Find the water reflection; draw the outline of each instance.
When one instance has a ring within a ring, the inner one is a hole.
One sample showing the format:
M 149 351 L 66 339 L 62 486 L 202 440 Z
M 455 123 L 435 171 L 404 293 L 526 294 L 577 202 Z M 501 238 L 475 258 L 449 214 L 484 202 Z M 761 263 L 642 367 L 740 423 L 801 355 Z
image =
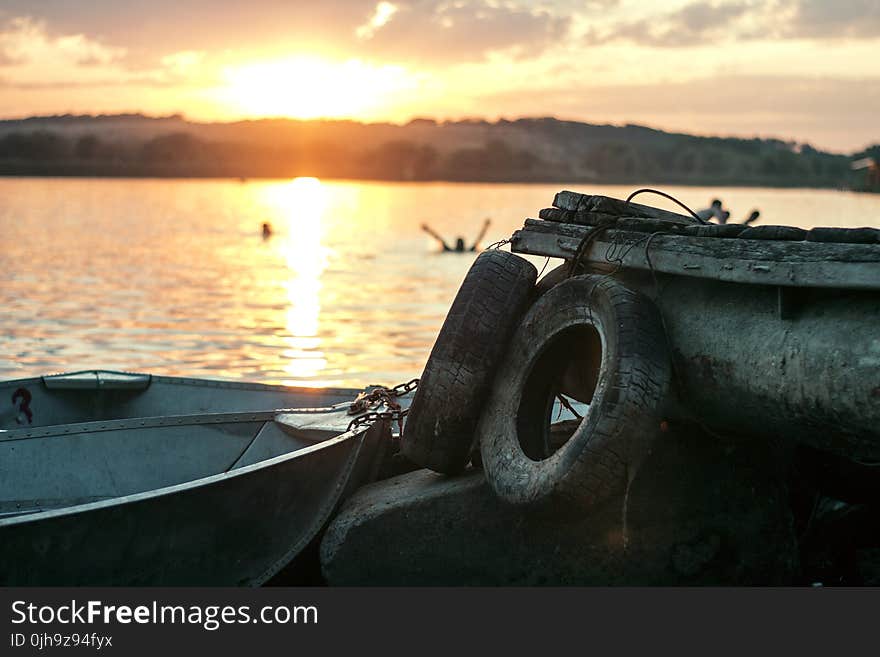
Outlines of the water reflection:
M 320 324 L 322 275 L 327 266 L 329 253 L 322 243 L 324 228 L 324 217 L 327 207 L 327 191 L 317 178 L 295 178 L 291 183 L 266 188 L 267 199 L 283 224 L 278 246 L 287 266 L 289 277 L 284 283 L 287 295 L 285 348 L 282 353 L 285 362 L 282 370 L 291 377 L 283 382 L 290 385 L 315 384 L 315 380 L 327 366 L 327 359 L 321 349 Z
M 372 383 L 393 384 L 419 376 L 456 291 L 476 254 L 438 255 L 435 243 L 418 228 L 426 222 L 443 235 L 475 235 L 487 215 L 493 220 L 486 244 L 506 237 L 565 185 L 396 184 L 298 179 L 293 181 L 153 180 L 0 178 L 0 242 L 0 306 L 4 325 L 0 337 L 0 378 L 32 376 L 49 372 L 100 367 L 168 374 L 322 386 L 358 387 Z M 880 195 L 842 193 L 826 190 L 667 188 L 670 193 L 695 207 L 718 197 L 740 217 L 754 206 L 762 211 L 761 223 L 846 226 L 872 224 L 880 214 Z M 579 190 L 626 198 L 632 186 L 574 186 Z M 263 221 L 272 224 L 272 235 L 264 240 L 259 230 Z M 540 270 L 544 259 L 532 259 Z

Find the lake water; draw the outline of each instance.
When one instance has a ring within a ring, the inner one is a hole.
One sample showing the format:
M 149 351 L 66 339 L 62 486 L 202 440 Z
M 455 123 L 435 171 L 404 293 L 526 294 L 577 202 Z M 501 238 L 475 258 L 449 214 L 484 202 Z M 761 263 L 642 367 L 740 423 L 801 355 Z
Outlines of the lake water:
M 340 182 L 309 179 L 275 181 L 0 178 L 0 313 L 0 378 L 7 379 L 71 370 L 101 368 L 315 386 L 360 386 L 372 383 L 393 384 L 419 375 L 456 290 L 476 254 L 445 254 L 418 227 L 425 221 L 450 240 L 460 234 L 472 241 L 486 216 L 493 220 L 483 245 L 506 237 L 565 188 L 626 198 L 631 186 Z M 663 188 L 693 207 L 704 207 L 718 195 L 740 220 L 755 206 L 763 212 L 761 223 L 790 224 L 804 227 L 877 225 L 880 220 L 880 196 L 819 190 Z M 270 222 L 275 234 L 265 241 L 259 232 L 262 222 Z M 637 200 L 675 209 L 667 202 L 646 196 Z

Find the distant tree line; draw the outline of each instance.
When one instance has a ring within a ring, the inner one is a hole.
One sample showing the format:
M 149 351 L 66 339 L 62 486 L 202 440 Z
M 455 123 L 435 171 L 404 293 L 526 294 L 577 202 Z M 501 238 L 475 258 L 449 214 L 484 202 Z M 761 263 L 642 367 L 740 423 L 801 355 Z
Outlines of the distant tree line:
M 880 157 L 880 144 L 850 156 L 824 152 L 811 147 L 775 140 L 699 137 L 667 133 L 638 126 L 598 126 L 545 119 L 477 125 L 482 138 L 450 146 L 439 138 L 394 138 L 367 145 L 358 141 L 317 137 L 271 143 L 242 140 L 208 140 L 181 130 L 147 138 L 105 137 L 97 132 L 73 134 L 45 129 L 8 131 L 0 136 L 0 174 L 43 175 L 279 177 L 306 175 L 329 177 L 413 181 L 436 180 L 469 181 L 572 181 L 687 184 L 860 187 L 861 175 L 850 168 L 855 157 Z

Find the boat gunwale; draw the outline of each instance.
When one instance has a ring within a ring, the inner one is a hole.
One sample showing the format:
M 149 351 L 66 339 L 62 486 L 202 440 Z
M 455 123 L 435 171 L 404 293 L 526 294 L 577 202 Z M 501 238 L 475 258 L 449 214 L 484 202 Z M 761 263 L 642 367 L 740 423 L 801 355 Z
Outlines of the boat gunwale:
M 182 377 L 167 375 L 159 375 L 142 372 L 101 369 L 87 369 L 74 371 L 65 371 L 16 379 L 5 379 L 0 382 L 0 386 L 22 385 L 26 383 L 43 384 L 47 389 L 51 389 L 46 383 L 46 379 L 72 375 L 97 374 L 106 374 L 132 376 L 144 376 L 149 377 L 150 385 L 154 382 L 167 384 L 248 390 L 260 390 L 286 392 L 294 394 L 317 395 L 323 394 L 336 395 L 358 394 L 362 389 L 341 387 L 324 387 L 290 386 L 282 384 L 273 384 L 221 379 L 193 377 Z M 100 390 L 101 386 L 97 386 L 95 390 Z
M 337 406 L 293 408 L 282 408 L 258 411 L 227 413 L 210 413 L 151 416 L 48 425 L 41 427 L 0 430 L 0 442 L 34 439 L 40 439 L 109 431 L 176 426 L 194 426 L 211 424 L 230 423 L 265 422 L 273 420 L 280 414 L 317 414 L 337 412 L 348 404 L 341 404 Z

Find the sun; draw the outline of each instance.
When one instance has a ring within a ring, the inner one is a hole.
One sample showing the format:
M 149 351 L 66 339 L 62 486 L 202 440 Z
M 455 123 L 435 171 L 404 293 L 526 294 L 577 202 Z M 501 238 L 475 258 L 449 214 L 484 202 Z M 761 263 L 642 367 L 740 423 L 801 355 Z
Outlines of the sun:
M 396 66 L 374 66 L 356 59 L 340 62 L 336 62 L 312 56 L 298 56 L 284 59 L 251 63 L 227 68 L 224 72 L 225 84 L 221 93 L 224 102 L 245 115 L 284 117 L 304 119 L 327 118 L 349 118 L 366 119 L 380 113 L 386 116 L 393 107 L 395 96 L 414 87 L 415 81 L 403 68 Z

